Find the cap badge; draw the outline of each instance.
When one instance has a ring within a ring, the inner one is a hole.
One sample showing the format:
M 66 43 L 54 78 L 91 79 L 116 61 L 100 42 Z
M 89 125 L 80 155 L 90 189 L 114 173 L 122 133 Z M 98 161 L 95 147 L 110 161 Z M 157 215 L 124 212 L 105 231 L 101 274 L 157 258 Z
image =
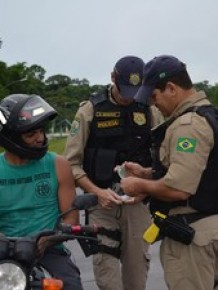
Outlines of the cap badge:
M 134 74 L 130 74 L 129 79 L 129 83 L 134 86 L 136 86 L 140 84 L 141 83 L 141 79 L 139 75 L 140 74 L 132 73 Z
M 162 79 L 166 77 L 166 73 L 164 72 L 163 72 L 159 74 L 159 78 Z

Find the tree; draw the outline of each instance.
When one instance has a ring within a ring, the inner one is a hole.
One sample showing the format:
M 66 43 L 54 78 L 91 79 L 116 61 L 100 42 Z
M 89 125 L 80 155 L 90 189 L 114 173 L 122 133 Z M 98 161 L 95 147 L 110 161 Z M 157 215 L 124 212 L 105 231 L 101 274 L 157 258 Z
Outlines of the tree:
M 67 86 L 71 84 L 71 78 L 65 75 L 58 74 L 56 75 L 50 76 L 45 82 L 50 88 L 51 89 L 56 89 Z
M 28 78 L 36 79 L 42 81 L 43 81 L 45 76 L 46 70 L 40 66 L 35 64 L 33 65 L 31 65 L 28 69 L 27 67 L 27 72 Z

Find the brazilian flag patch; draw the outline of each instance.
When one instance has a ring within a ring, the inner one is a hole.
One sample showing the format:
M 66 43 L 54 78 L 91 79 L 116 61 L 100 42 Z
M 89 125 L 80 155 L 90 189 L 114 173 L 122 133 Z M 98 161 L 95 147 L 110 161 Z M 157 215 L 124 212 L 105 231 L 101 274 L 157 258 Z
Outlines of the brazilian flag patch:
M 195 151 L 197 140 L 192 138 L 180 137 L 177 142 L 177 146 L 176 150 L 182 152 L 186 152 L 193 153 Z

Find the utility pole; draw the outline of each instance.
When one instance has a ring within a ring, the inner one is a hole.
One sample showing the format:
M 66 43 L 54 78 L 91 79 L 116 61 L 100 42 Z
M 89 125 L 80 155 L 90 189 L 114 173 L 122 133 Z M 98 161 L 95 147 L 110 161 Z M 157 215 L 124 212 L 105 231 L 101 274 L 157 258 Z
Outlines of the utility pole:
M 1 50 L 2 44 L 3 42 L 1 38 L 0 39 L 0 48 Z

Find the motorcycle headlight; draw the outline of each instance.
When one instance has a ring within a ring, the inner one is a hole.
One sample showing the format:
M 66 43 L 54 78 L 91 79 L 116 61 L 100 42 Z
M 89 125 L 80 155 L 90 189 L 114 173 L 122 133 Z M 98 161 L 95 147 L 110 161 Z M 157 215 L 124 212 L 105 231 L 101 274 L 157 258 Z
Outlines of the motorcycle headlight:
M 24 290 L 27 284 L 27 281 L 26 276 L 24 272 L 20 266 L 19 268 L 19 265 L 10 261 L 6 261 L 1 263 L 0 264 L 0 289 L 3 290 Z

